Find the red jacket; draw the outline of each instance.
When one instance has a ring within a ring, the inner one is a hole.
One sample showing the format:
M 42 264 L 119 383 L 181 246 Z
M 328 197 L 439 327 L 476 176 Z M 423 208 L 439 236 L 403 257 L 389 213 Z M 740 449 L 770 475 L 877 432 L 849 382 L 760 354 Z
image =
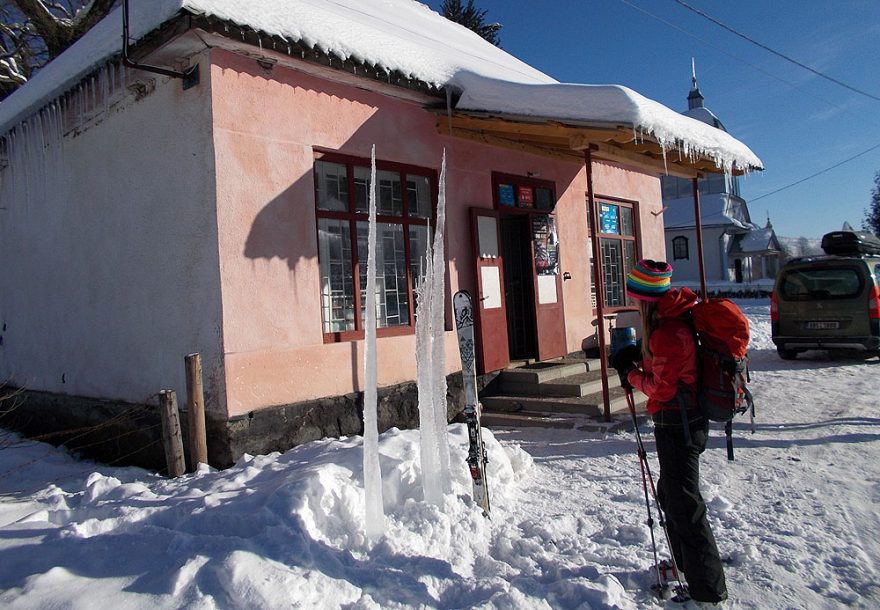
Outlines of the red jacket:
M 658 303 L 659 324 L 651 335 L 650 346 L 653 358 L 644 358 L 640 369 L 635 369 L 628 374 L 628 379 L 631 385 L 648 396 L 647 411 L 652 415 L 662 409 L 679 409 L 680 407 L 674 400 L 681 383 L 695 389 L 697 378 L 696 350 L 693 331 L 690 324 L 684 317 L 694 306 L 698 299 L 697 295 L 687 288 L 669 290 Z

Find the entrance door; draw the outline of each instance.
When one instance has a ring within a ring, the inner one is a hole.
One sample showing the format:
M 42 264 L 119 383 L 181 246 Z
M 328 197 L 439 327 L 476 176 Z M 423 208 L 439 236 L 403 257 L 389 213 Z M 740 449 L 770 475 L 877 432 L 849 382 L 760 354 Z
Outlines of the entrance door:
M 504 279 L 504 292 L 507 315 L 507 325 L 510 360 L 518 360 L 532 359 L 537 357 L 537 349 L 535 333 L 535 307 L 531 239 L 529 216 L 522 214 L 503 214 L 501 218 L 501 227 Z
M 555 215 L 534 213 L 529 215 L 531 237 L 532 277 L 533 285 L 535 326 L 536 330 L 538 359 L 542 361 L 564 356 L 566 352 L 565 323 L 562 296 L 562 283 L 559 259 L 558 240 Z
M 472 242 L 475 248 L 476 283 L 478 291 L 475 308 L 478 316 L 477 348 L 479 356 L 478 361 L 478 371 L 482 374 L 506 368 L 509 363 L 509 354 L 506 305 L 502 289 L 504 285 L 504 265 L 500 246 L 499 215 L 497 211 L 471 207 Z

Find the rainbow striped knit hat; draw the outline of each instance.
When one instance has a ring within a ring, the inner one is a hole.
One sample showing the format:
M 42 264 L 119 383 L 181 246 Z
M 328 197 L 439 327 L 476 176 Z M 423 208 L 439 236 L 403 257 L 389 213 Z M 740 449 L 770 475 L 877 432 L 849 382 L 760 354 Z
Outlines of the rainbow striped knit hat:
M 671 277 L 673 269 L 667 262 L 644 259 L 637 262 L 626 278 L 626 293 L 633 298 L 648 301 L 657 301 L 671 288 Z

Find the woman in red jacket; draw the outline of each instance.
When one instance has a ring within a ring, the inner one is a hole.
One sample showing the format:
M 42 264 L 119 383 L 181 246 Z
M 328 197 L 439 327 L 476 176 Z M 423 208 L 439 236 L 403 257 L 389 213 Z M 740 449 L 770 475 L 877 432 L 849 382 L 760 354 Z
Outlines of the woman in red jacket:
M 670 289 L 672 267 L 663 261 L 643 260 L 637 263 L 627 277 L 627 294 L 639 303 L 642 323 L 642 351 L 630 355 L 629 361 L 616 362 L 623 385 L 640 390 L 648 396 L 647 409 L 653 420 L 660 471 L 658 483 L 658 499 L 665 513 L 668 535 L 677 566 L 683 571 L 692 598 L 697 601 L 719 602 L 727 598 L 725 578 L 715 540 L 706 515 L 706 506 L 699 487 L 699 456 L 705 450 L 708 434 L 708 422 L 696 407 L 697 366 L 694 333 L 686 317 L 697 301 L 697 295 L 687 288 Z

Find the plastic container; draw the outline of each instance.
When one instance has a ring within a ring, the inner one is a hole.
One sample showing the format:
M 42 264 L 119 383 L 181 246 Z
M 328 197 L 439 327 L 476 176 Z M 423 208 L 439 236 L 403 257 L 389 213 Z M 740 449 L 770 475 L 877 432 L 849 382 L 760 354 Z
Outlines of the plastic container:
M 634 327 L 620 327 L 610 329 L 611 349 L 611 354 L 615 354 L 621 349 L 630 345 L 634 346 L 637 345 L 636 330 Z

